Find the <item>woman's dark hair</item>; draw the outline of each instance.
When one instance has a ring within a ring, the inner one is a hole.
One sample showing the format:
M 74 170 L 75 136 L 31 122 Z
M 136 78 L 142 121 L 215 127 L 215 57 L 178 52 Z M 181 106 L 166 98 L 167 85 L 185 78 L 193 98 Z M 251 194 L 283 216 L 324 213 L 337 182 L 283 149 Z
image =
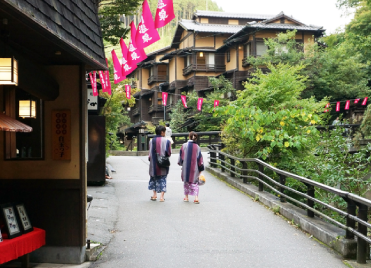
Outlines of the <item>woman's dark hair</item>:
M 168 123 L 165 124 L 167 128 L 168 127 L 171 125 Z
M 192 131 L 189 133 L 189 140 L 196 141 L 197 141 L 198 136 L 197 133 L 196 133 Z
M 166 132 L 166 128 L 164 126 L 160 125 L 156 127 L 155 131 L 156 135 L 161 135 L 161 132 Z

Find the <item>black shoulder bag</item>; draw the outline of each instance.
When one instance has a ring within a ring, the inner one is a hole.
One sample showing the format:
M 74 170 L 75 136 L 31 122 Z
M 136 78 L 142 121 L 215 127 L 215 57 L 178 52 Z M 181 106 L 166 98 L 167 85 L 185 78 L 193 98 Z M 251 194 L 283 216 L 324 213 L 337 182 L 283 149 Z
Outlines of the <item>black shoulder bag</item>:
M 156 140 L 154 140 L 155 142 L 151 141 L 154 143 L 155 154 L 156 152 L 157 163 L 160 167 L 164 168 L 168 168 L 170 165 L 170 161 L 169 157 L 165 156 L 161 156 L 158 152 L 157 154 L 156 145 Z

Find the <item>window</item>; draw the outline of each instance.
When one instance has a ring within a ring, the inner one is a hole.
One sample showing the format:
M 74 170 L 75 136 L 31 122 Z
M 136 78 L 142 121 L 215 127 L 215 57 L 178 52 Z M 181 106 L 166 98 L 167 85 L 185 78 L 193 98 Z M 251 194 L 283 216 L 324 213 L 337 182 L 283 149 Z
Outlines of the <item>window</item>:
M 256 56 L 261 56 L 265 54 L 266 54 L 268 48 L 263 41 L 260 41 L 256 42 Z
M 157 92 L 157 102 L 158 106 L 161 106 L 162 104 L 162 92 Z
M 158 65 L 158 75 L 164 78 L 166 78 L 167 74 L 167 65 Z
M 228 50 L 227 53 L 227 62 L 230 62 L 230 50 Z
M 198 52 L 197 55 L 197 59 L 196 59 L 197 61 L 197 65 L 205 65 L 206 63 L 205 56 L 205 52 Z
M 15 117 L 15 119 L 33 128 L 33 131 L 29 133 L 15 132 L 17 133 L 6 132 L 5 145 L 5 159 L 43 159 L 43 120 L 42 107 L 43 103 L 42 100 L 18 88 L 13 87 L 5 89 L 6 110 L 7 114 Z M 31 113 L 36 116 L 28 117 L 24 115 L 20 118 L 20 100 L 22 105 L 22 100 L 31 101 L 33 107 L 35 104 L 35 108 Z
M 214 67 L 215 65 L 215 54 L 213 53 L 210 53 L 206 54 L 206 64 L 210 65 L 208 66 L 210 67 Z
M 252 55 L 251 50 L 251 43 L 249 43 L 245 45 L 244 48 L 244 58 L 250 57 Z

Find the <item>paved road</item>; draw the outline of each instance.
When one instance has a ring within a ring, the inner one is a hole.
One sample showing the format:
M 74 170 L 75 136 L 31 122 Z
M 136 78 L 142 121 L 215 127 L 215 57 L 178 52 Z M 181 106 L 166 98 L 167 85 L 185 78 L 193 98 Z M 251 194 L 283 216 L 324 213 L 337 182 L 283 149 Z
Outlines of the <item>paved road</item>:
M 264 268 L 291 267 L 330 268 L 346 267 L 338 256 L 286 222 L 283 218 L 275 215 L 261 204 L 255 202 L 248 196 L 230 187 L 223 182 L 206 173 L 207 184 L 200 189 L 200 205 L 183 202 L 183 190 L 180 178 L 180 167 L 176 166 L 177 156 L 172 157 L 172 164 L 168 180 L 168 192 L 165 196 L 166 201 L 163 203 L 150 201 L 151 192 L 147 190 L 148 178 L 148 162 L 146 157 L 119 157 L 110 157 L 109 161 L 117 171 L 113 176 L 111 183 L 114 187 L 118 202 L 116 230 L 110 243 L 98 261 L 92 264 L 90 268 L 128 267 L 132 268 L 141 267 L 161 268 L 174 267 L 233 267 Z

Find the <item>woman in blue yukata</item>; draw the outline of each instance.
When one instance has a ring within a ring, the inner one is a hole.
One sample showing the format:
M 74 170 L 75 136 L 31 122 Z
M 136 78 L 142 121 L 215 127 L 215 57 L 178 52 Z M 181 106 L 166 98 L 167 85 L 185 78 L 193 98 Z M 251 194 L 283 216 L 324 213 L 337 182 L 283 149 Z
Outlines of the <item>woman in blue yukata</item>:
M 150 141 L 149 146 L 149 156 L 148 158 L 150 162 L 149 172 L 150 178 L 148 189 L 153 191 L 153 195 L 151 198 L 152 202 L 157 200 L 157 193 L 161 193 L 160 202 L 165 202 L 164 195 L 166 191 L 166 179 L 170 168 L 164 168 L 159 166 L 157 162 L 157 157 L 156 152 L 161 156 L 166 156 L 171 157 L 171 144 L 169 140 L 165 136 L 166 128 L 163 126 L 157 126 L 155 131 L 157 136 Z
M 179 156 L 178 165 L 182 166 L 182 170 L 181 177 L 184 184 L 184 194 L 185 196 L 184 201 L 187 202 L 189 201 L 188 196 L 190 195 L 195 196 L 194 203 L 199 204 L 198 196 L 199 194 L 199 187 L 198 182 L 200 174 L 204 169 L 203 156 L 202 158 L 201 149 L 196 143 L 198 135 L 193 131 L 189 133 L 189 138 L 188 142 L 183 144 Z

